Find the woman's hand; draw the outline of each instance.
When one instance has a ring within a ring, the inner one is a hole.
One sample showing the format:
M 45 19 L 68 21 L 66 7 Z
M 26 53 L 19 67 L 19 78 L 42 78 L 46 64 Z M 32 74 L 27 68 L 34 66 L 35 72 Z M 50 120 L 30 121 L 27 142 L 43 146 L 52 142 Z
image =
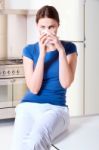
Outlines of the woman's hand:
M 39 42 L 40 51 L 40 55 L 41 55 L 45 56 L 46 52 L 46 45 L 47 35 L 46 34 L 42 34 L 40 37 Z
M 46 53 L 47 50 L 52 49 L 54 48 L 52 47 L 55 47 L 53 43 L 52 45 L 53 39 L 50 35 L 52 33 L 44 33 L 42 34 L 41 35 L 39 41 L 40 57 L 41 56 L 43 56 L 44 57 Z
M 58 50 L 59 52 L 64 51 L 64 48 L 61 43 L 58 37 L 54 34 L 49 32 L 50 33 L 43 33 L 40 37 L 39 46 L 40 44 L 40 55 L 41 55 L 45 56 L 47 49 L 52 49 L 53 48 Z
M 61 43 L 61 42 L 58 37 L 54 34 L 50 33 L 47 38 L 47 41 L 50 41 L 50 45 L 51 44 L 59 51 L 64 50 L 64 48 Z M 46 41 L 45 40 L 45 42 L 46 42 Z

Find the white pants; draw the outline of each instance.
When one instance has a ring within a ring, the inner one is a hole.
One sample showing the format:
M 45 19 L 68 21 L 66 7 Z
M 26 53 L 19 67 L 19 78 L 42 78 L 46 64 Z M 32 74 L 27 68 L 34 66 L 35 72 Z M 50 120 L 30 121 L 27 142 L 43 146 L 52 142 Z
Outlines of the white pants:
M 16 108 L 16 117 L 14 127 L 13 140 L 12 145 L 12 149 L 10 150 L 50 150 L 51 144 L 52 144 L 54 139 L 67 129 L 69 124 L 69 116 L 68 109 L 67 107 L 57 106 L 49 104 L 45 104 L 33 103 L 26 102 L 19 104 Z

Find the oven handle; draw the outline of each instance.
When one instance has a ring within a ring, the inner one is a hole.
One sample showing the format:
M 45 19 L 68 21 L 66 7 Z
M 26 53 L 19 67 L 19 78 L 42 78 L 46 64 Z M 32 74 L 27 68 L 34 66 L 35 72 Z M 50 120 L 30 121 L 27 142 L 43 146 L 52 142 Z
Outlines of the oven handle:
M 20 83 L 25 83 L 25 78 L 15 78 L 10 81 L 15 84 L 20 84 L 18 83 L 22 84 Z
M 0 79 L 0 85 L 7 85 L 10 84 L 8 85 L 12 84 L 12 79 Z
M 25 79 L 23 78 L 14 78 L 10 79 L 0 79 L 0 85 L 11 85 L 15 83 L 25 83 Z

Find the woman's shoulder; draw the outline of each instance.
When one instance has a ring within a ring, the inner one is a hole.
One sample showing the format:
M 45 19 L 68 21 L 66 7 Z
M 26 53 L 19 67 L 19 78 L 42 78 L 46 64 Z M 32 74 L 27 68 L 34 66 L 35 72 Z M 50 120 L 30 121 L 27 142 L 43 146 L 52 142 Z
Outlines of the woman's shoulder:
M 65 49 L 67 55 L 72 53 L 77 52 L 77 48 L 75 44 L 73 42 L 69 41 L 61 40 L 61 42 L 62 44 Z
M 35 43 L 27 44 L 23 49 L 22 56 L 26 56 L 32 59 L 33 59 L 33 57 L 34 53 L 36 48 L 37 50 L 38 42 Z
M 33 48 L 38 46 L 38 42 L 34 43 L 30 43 L 26 45 L 25 46 L 23 49 L 24 51 L 24 49 L 28 49 L 28 50 L 32 48 L 33 50 Z
M 67 48 L 73 47 L 77 47 L 76 46 L 72 41 L 69 41 L 61 40 L 62 45 Z

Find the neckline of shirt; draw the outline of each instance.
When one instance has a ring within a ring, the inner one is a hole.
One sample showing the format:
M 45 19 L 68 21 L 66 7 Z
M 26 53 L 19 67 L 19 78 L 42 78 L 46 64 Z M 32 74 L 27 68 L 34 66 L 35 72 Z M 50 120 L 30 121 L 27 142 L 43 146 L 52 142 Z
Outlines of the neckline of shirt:
M 50 51 L 46 51 L 46 54 L 49 54 L 54 52 L 58 52 L 58 50 L 56 49 Z M 39 43 L 37 42 L 38 47 L 38 51 L 40 51 L 39 47 Z

